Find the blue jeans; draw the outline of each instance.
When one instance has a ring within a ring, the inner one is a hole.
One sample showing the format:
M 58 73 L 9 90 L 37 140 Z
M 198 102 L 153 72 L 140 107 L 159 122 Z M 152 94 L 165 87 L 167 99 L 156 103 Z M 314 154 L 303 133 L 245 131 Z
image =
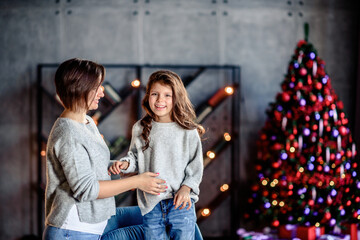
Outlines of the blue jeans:
M 186 209 L 187 207 L 180 209 L 179 208 L 175 209 L 175 205 L 173 203 L 174 199 L 167 199 L 161 201 L 155 206 L 153 210 L 144 216 L 144 226 L 145 236 L 146 240 L 165 240 L 169 239 L 180 240 L 184 239 L 189 240 L 193 240 L 195 235 L 195 231 L 196 215 L 195 213 L 194 202 L 189 210 Z
M 99 235 L 71 230 L 63 229 L 51 226 L 46 226 L 46 227 L 43 234 L 43 240 L 93 240 L 100 240 L 101 236 Z
M 132 207 L 120 207 L 116 209 L 116 215 L 112 216 L 109 220 L 107 226 L 104 231 L 104 233 L 101 238 L 101 240 L 131 240 L 135 239 L 140 240 L 145 239 L 143 222 L 143 218 L 140 211 L 139 207 L 134 206 Z M 197 225 L 195 225 L 195 240 L 203 240 L 201 233 Z

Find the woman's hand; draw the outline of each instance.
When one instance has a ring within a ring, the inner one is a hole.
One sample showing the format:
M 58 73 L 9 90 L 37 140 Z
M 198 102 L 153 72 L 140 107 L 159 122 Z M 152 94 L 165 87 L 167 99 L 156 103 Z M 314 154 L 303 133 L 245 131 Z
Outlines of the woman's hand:
M 112 166 L 109 167 L 108 172 L 109 175 L 114 174 L 114 175 L 122 173 L 121 172 L 121 170 L 125 170 L 129 167 L 129 163 L 126 161 L 117 161 L 113 163 Z
M 166 180 L 155 178 L 159 176 L 159 173 L 146 172 L 133 177 L 137 177 L 139 181 L 138 186 L 139 189 L 145 192 L 155 195 L 160 195 L 160 193 L 165 192 L 165 191 L 168 187 L 165 185 L 166 181 L 164 181 Z
M 181 209 L 185 208 L 188 203 L 187 211 L 188 210 L 191 208 L 192 204 L 190 196 L 190 192 L 191 188 L 185 185 L 183 185 L 178 191 L 175 195 L 174 200 L 175 209 L 177 209 L 179 206 L 180 208 L 178 209 Z

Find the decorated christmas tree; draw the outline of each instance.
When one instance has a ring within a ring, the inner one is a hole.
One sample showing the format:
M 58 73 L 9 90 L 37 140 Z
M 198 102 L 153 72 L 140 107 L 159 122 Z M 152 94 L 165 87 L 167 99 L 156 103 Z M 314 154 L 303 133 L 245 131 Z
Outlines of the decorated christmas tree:
M 253 218 L 259 220 L 264 220 L 275 227 L 286 224 L 294 224 L 308 226 L 323 226 L 332 227 L 345 222 L 356 223 L 360 220 L 360 179 L 359 164 L 356 158 L 356 148 L 348 126 L 348 120 L 343 110 L 343 104 L 338 98 L 331 84 L 331 79 L 325 70 L 325 63 L 319 56 L 313 45 L 306 40 L 299 41 L 288 66 L 288 70 L 281 85 L 281 92 L 277 94 L 275 102 L 270 104 L 266 113 L 268 117 L 264 126 L 261 130 L 257 144 L 258 152 L 256 167 L 257 181 L 252 187 L 252 193 L 248 200 L 249 206 L 245 215 L 246 219 Z

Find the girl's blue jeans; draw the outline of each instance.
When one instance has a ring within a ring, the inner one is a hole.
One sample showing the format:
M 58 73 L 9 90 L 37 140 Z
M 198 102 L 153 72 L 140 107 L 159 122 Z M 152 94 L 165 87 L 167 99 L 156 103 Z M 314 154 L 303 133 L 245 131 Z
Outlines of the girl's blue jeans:
M 134 206 L 132 207 L 120 207 L 116 209 L 116 215 L 111 217 L 108 222 L 107 226 L 104 231 L 104 233 L 101 238 L 101 240 L 114 240 L 118 239 L 125 240 L 137 239 L 142 240 L 140 239 L 145 239 L 145 234 L 143 222 L 143 217 L 138 206 Z M 203 239 L 200 231 L 197 225 L 195 223 L 195 240 L 201 240 Z M 187 210 L 189 211 L 195 211 L 194 210 Z
M 179 208 L 175 209 L 175 205 L 173 203 L 174 199 L 167 199 L 161 201 L 156 205 L 152 211 L 144 215 L 144 224 L 145 238 L 148 240 L 168 240 L 166 239 L 180 240 L 184 239 L 189 240 L 194 240 L 195 232 L 196 215 L 195 212 L 194 203 L 192 203 L 191 208 L 187 209 L 188 206 L 182 209 Z

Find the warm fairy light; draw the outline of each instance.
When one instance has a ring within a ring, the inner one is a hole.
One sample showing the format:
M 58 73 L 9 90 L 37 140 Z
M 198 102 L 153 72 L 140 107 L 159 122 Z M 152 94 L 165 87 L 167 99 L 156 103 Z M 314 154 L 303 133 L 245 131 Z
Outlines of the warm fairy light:
M 274 179 L 273 182 L 276 184 L 278 184 L 278 179 Z
M 45 157 L 46 153 L 45 149 L 44 151 L 43 149 L 40 153 L 42 157 Z
M 224 132 L 224 137 L 225 141 L 230 141 L 231 139 L 231 138 L 230 134 L 226 132 L 225 134 Z
M 224 91 L 225 89 L 225 91 L 228 95 L 232 95 L 234 92 L 234 91 L 233 87 L 229 86 L 228 86 L 226 87 L 225 87 Z
M 271 187 L 275 187 L 276 185 L 276 183 L 274 181 L 270 183 L 270 185 Z
M 268 181 L 264 179 L 263 181 L 262 179 L 262 185 L 266 186 L 268 182 L 266 182 Z
M 315 222 L 315 227 L 320 227 L 320 223 L 318 221 L 316 224 Z
M 322 182 L 318 182 L 318 186 L 320 187 L 324 184 Z
M 360 220 L 360 215 L 359 216 L 358 214 L 357 219 Z
M 280 207 L 282 207 L 286 204 L 282 201 L 280 201 L 279 204 Z
M 342 173 L 341 178 L 345 178 L 346 176 L 347 175 L 343 174 Z
M 137 79 L 136 79 L 132 81 L 131 84 L 132 87 L 137 88 L 140 86 L 140 81 Z
M 290 147 L 290 151 L 291 153 L 295 152 L 295 147 Z
M 334 184 L 334 181 L 330 181 L 329 185 L 332 186 L 334 186 L 335 182 Z
M 298 222 L 300 222 L 302 221 L 302 217 L 298 217 L 297 221 L 298 219 Z
M 273 200 L 272 203 L 273 206 L 276 206 L 277 205 L 277 201 L 275 200 Z
M 228 184 L 224 184 L 220 187 L 220 191 L 223 192 L 227 191 L 229 189 L 229 185 Z
M 299 170 L 300 173 L 304 172 L 304 168 L 302 167 L 300 167 Z
M 209 152 L 208 150 L 207 155 L 210 159 L 214 159 L 215 157 L 216 156 L 214 152 L 210 151 Z
M 334 162 L 331 166 L 331 168 L 335 168 L 336 166 L 336 164 Z
M 209 208 L 205 208 L 201 211 L 201 215 L 204 217 L 208 217 L 211 213 L 211 212 Z

